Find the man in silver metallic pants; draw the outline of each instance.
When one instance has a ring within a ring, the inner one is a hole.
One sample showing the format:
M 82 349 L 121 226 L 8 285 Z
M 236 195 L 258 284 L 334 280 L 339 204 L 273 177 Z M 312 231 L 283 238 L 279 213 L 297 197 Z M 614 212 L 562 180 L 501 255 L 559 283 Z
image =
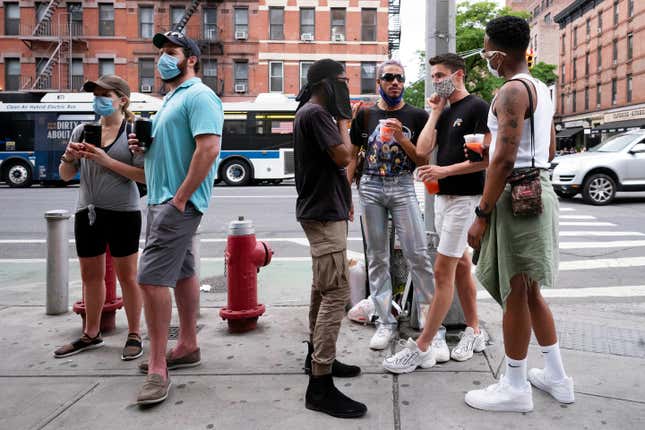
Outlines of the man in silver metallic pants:
M 356 155 L 361 148 L 365 153 L 365 160 L 360 173 L 359 193 L 363 214 L 371 296 L 379 318 L 377 331 L 370 341 L 370 348 L 377 350 L 385 349 L 394 337 L 397 321 L 390 311 L 392 296 L 392 281 L 390 275 L 390 264 L 388 226 L 388 216 L 391 215 L 396 233 L 409 266 L 415 291 L 420 303 L 430 303 L 433 284 L 433 272 L 428 252 L 424 225 L 415 192 L 412 173 L 416 166 L 428 161 L 417 156 L 415 147 L 417 139 L 429 115 L 423 110 L 405 104 L 402 97 L 405 79 L 403 66 L 398 61 L 390 60 L 377 67 L 377 83 L 381 97 L 375 106 L 358 110 L 351 126 L 351 138 Z M 357 169 L 355 161 L 348 167 L 348 176 L 351 182 Z

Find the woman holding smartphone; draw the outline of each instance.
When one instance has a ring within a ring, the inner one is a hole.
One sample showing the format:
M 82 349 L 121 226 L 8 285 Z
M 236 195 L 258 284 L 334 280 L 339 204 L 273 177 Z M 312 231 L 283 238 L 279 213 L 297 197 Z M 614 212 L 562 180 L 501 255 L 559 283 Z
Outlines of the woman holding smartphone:
M 100 116 L 100 133 L 97 126 L 85 131 L 85 124 L 78 125 L 72 132 L 70 140 L 59 166 L 60 178 L 69 182 L 80 170 L 80 186 L 75 223 L 75 237 L 84 291 L 85 313 L 85 324 L 82 337 L 56 350 L 53 356 L 61 358 L 104 346 L 100 331 L 101 312 L 105 299 L 105 254 L 108 246 L 112 256 L 116 274 L 122 289 L 129 332 L 121 357 L 123 361 L 139 358 L 143 353 L 140 331 L 142 300 L 139 286 L 136 280 L 141 218 L 138 189 L 135 182 L 145 183 L 142 156 L 132 154 L 129 149 L 127 139 L 133 114 L 128 110 L 130 94 L 130 88 L 126 81 L 116 75 L 105 75 L 95 81 L 87 81 L 82 90 L 94 93 L 94 112 Z

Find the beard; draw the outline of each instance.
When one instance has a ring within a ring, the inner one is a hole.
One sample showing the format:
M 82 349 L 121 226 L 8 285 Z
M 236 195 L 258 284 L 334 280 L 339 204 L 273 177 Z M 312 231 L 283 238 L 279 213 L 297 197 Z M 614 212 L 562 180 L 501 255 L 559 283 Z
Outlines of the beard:
M 183 59 L 185 60 L 177 66 L 180 71 L 180 73 L 176 76 L 172 78 L 168 79 L 163 79 L 161 80 L 165 83 L 172 84 L 172 83 L 180 81 L 186 74 L 187 70 L 187 59 Z

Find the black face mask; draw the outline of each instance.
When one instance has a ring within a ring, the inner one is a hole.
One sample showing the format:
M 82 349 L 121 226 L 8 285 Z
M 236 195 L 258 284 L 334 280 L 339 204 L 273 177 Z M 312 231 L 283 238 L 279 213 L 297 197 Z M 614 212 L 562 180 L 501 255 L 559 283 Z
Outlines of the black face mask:
M 328 108 L 331 114 L 335 117 L 345 119 L 352 119 L 352 111 L 350 101 L 350 97 L 348 85 L 344 82 L 336 81 L 337 80 L 331 82 L 332 96 L 328 98 L 329 102 Z

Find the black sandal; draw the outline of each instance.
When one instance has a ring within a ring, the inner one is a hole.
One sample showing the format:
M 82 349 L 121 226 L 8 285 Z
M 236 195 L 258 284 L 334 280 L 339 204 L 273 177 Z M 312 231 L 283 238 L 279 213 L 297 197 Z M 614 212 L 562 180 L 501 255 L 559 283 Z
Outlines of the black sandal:
M 125 361 L 133 360 L 142 356 L 143 354 L 142 341 L 140 335 L 136 333 L 129 333 L 122 354 L 121 359 Z
M 104 346 L 103 338 L 102 340 L 100 331 L 94 338 L 90 338 L 87 334 L 83 333 L 83 335 L 77 340 L 69 344 L 67 344 L 54 351 L 54 358 L 62 358 L 77 354 L 87 350 L 95 349 Z

